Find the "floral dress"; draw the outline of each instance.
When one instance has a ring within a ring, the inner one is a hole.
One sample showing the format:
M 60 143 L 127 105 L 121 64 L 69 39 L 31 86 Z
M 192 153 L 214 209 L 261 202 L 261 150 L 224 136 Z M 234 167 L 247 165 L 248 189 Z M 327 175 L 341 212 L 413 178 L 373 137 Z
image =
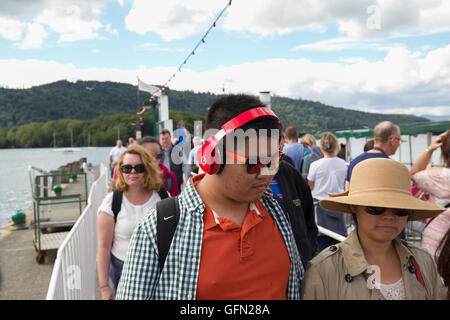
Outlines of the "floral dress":
M 444 207 L 450 203 L 450 168 L 443 168 L 439 174 L 430 174 L 428 169 L 416 173 L 413 178 L 415 183 L 418 188 L 426 192 L 430 195 L 429 201 L 437 205 Z M 450 226 L 450 208 L 447 208 L 447 210 L 435 217 L 428 225 L 423 232 L 421 245 L 428 250 L 433 257 L 437 258 L 440 254 L 439 245 Z

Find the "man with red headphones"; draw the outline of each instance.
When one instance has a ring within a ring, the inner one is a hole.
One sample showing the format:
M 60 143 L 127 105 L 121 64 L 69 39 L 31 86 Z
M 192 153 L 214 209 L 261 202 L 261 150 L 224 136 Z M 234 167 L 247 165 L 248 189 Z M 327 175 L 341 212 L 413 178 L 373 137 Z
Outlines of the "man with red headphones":
M 199 167 L 206 173 L 197 175 L 191 179 L 177 199 L 179 218 L 162 270 L 158 261 L 158 247 L 156 241 L 157 215 L 153 209 L 139 224 L 132 237 L 117 295 L 117 299 L 211 299 L 215 300 L 266 299 L 300 299 L 300 284 L 303 278 L 304 270 L 289 221 L 268 187 L 277 170 L 282 155 L 279 149 L 279 134 L 282 128 L 281 122 L 273 112 L 264 106 L 258 98 L 247 95 L 226 95 L 215 101 L 208 111 L 205 130 L 215 132 L 200 148 L 197 156 Z M 163 220 L 175 219 L 174 215 L 168 215 Z

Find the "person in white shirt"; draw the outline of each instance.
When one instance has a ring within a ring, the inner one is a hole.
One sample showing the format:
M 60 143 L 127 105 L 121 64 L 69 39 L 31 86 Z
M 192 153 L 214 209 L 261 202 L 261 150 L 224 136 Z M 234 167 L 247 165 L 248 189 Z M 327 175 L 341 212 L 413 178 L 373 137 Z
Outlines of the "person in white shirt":
M 121 155 L 126 149 L 123 145 L 121 140 L 120 139 L 116 141 L 116 146 L 112 148 L 109 155 L 110 155 L 110 159 L 111 167 L 114 167 L 114 163 L 116 163 L 119 159 Z
M 328 198 L 328 193 L 340 193 L 345 191 L 345 180 L 347 172 L 347 166 L 344 160 L 336 156 L 340 147 L 337 138 L 331 132 L 327 132 L 322 135 L 320 143 L 320 148 L 324 157 L 315 161 L 311 164 L 307 179 L 315 202 Z M 344 217 L 342 214 L 324 209 L 319 204 L 315 204 L 317 220 L 317 225 L 347 237 Z M 319 233 L 318 238 L 318 252 L 331 245 L 337 243 L 337 240 Z
M 163 183 L 158 162 L 146 149 L 139 145 L 133 144 L 124 151 L 118 161 L 117 179 L 115 183 L 115 189 L 122 193 L 122 204 L 116 218 L 112 210 L 113 192 L 108 193 L 98 209 L 98 250 L 97 267 L 99 283 L 101 290 L 101 299 L 106 300 L 114 299 L 114 294 L 119 282 L 122 269 L 131 237 L 135 228 L 140 220 L 152 209 L 161 198 L 159 192 Z M 109 276 L 112 281 L 113 287 L 109 287 Z
M 190 167 L 191 175 L 192 173 L 196 174 L 199 173 L 199 169 L 198 165 L 197 156 L 198 151 L 201 147 L 202 145 L 202 141 L 201 137 L 197 136 L 196 135 L 193 139 L 194 148 L 190 151 L 189 156 L 189 160 L 188 162 Z

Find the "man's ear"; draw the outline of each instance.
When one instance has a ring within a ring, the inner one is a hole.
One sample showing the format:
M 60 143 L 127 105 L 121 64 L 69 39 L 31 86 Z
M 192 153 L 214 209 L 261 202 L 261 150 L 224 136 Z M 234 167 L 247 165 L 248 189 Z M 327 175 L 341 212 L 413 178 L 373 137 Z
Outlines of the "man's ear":
M 353 205 L 349 205 L 350 211 L 351 213 L 356 214 L 357 210 L 357 206 Z

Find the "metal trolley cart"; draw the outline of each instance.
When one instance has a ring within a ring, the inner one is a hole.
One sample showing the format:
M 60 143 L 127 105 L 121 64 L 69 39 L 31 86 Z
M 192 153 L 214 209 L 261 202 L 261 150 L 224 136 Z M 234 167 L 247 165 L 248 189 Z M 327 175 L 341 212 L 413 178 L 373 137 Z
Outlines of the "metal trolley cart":
M 37 252 L 36 261 L 40 264 L 44 264 L 47 251 L 58 249 L 70 231 L 57 231 L 63 228 L 69 228 L 73 226 L 87 204 L 88 192 L 86 173 L 82 172 L 64 173 L 51 173 L 29 165 L 28 171 L 32 190 L 34 229 L 34 237 L 33 242 Z

